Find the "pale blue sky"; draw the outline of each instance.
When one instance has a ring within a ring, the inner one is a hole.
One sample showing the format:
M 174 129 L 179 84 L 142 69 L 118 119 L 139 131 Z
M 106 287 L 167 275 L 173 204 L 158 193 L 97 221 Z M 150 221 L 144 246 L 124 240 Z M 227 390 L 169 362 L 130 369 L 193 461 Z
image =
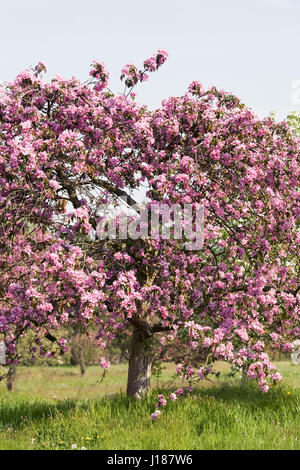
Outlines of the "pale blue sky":
M 12 80 L 19 71 L 43 59 L 48 69 L 47 78 L 58 74 L 64 77 L 76 76 L 84 80 L 88 77 L 89 65 L 93 59 L 104 60 L 111 73 L 110 86 L 116 91 L 122 91 L 119 82 L 120 69 L 127 62 L 139 64 L 159 48 L 168 50 L 170 56 L 168 62 L 145 83 L 138 87 L 138 101 L 156 107 L 164 97 L 183 94 L 191 81 L 198 80 L 206 86 L 214 85 L 236 94 L 260 116 L 266 115 L 272 110 L 276 110 L 279 117 L 283 117 L 290 111 L 300 106 L 292 103 L 292 82 L 300 78 L 299 46 L 300 32 L 300 0 L 132 0 L 128 1 L 116 0 L 105 1 L 97 0 L 15 0 L 1 2 L 0 16 L 1 22 L 0 32 L 1 52 L 0 81 Z

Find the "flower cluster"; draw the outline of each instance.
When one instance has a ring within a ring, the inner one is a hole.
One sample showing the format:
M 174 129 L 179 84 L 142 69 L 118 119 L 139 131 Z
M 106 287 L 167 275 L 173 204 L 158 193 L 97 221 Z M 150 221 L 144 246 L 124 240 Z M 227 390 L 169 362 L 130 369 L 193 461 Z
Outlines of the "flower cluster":
M 145 70 L 149 70 L 151 72 L 157 71 L 159 67 L 164 64 L 168 57 L 168 52 L 164 50 L 158 50 L 156 54 L 153 55 L 149 58 L 144 61 L 144 66 Z
M 101 62 L 93 61 L 92 65 L 91 66 L 90 75 L 97 80 L 94 87 L 95 91 L 101 92 L 105 87 L 106 88 L 108 83 L 109 77 L 109 73 L 106 69 L 105 63 Z
M 127 64 L 122 68 L 120 80 L 124 80 L 126 87 L 131 88 L 135 86 L 138 82 L 142 82 L 148 80 L 149 76 L 146 72 L 153 72 L 157 70 L 167 60 L 168 54 L 165 50 L 158 50 L 157 53 L 152 56 L 144 61 L 144 69 L 139 71 L 134 64 Z

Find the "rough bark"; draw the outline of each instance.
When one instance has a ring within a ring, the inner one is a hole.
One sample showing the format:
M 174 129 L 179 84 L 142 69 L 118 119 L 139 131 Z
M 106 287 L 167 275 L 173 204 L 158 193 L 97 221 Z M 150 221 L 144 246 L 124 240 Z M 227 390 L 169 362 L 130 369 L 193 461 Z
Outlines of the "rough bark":
M 131 343 L 131 351 L 129 361 L 127 389 L 127 395 L 134 398 L 139 399 L 149 391 L 150 385 L 151 372 L 152 358 L 153 360 L 151 349 L 151 338 L 142 330 L 138 328 L 134 328 Z

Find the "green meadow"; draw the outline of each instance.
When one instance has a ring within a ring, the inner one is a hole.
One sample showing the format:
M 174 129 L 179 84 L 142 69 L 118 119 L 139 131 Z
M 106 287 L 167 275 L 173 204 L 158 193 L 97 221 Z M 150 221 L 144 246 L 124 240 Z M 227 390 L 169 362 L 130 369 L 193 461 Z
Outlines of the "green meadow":
M 300 449 L 300 366 L 295 366 L 286 360 L 276 364 L 283 377 L 282 384 L 276 386 L 266 394 L 262 394 L 253 383 L 242 384 L 239 376 L 231 377 L 229 368 L 226 364 L 218 363 L 219 377 L 210 382 L 205 382 L 188 395 L 168 404 L 157 421 L 153 422 L 149 416 L 155 409 L 157 393 L 168 393 L 180 385 L 171 381 L 176 367 L 172 364 L 165 364 L 162 375 L 158 380 L 154 378 L 150 395 L 139 402 L 129 400 L 125 395 L 127 368 L 125 364 L 113 365 L 102 382 L 100 367 L 90 366 L 82 378 L 78 368 L 70 366 L 48 367 L 18 367 L 14 392 L 7 392 L 5 382 L 0 382 L 0 449 L 107 449 L 111 450 L 132 449 L 174 450 L 215 449 Z

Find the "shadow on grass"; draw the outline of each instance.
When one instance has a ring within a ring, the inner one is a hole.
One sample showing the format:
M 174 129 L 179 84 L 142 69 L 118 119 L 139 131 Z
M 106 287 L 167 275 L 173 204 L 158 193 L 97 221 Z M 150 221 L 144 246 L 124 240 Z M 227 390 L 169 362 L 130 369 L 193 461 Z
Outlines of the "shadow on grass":
M 197 387 L 192 393 L 194 400 L 199 398 L 199 404 L 205 402 L 223 403 L 229 405 L 237 405 L 250 410 L 258 410 L 284 408 L 285 404 L 289 407 L 294 404 L 300 406 L 300 389 L 292 389 L 288 386 L 283 384 L 277 385 L 272 388 L 266 393 L 261 392 L 255 383 L 249 383 L 243 386 L 237 382 L 232 384 L 224 383 L 220 383 L 208 388 Z M 171 391 L 167 389 L 159 388 L 156 393 L 168 394 Z
M 293 393 L 292 394 L 299 397 L 299 391 L 291 390 L 288 386 L 281 384 L 273 387 L 266 393 L 261 392 L 257 385 L 254 383 L 249 383 L 245 385 L 240 385 L 238 382 L 231 385 L 224 383 L 208 389 L 198 389 L 196 393 L 203 396 L 209 396 L 213 397 L 217 400 L 221 400 L 229 402 L 238 402 L 242 404 L 252 404 L 253 402 L 263 404 L 271 403 L 277 400 L 281 401 L 287 398 L 287 394 Z
M 86 413 L 99 414 L 104 411 L 112 418 L 135 414 L 145 414 L 145 410 L 153 408 L 153 398 L 147 397 L 140 401 L 129 398 L 121 393 L 108 397 L 103 397 L 98 400 L 80 400 L 72 399 L 60 400 L 54 403 L 42 401 L 33 401 L 30 399 L 16 397 L 16 401 L 11 394 L 8 400 L 0 400 L 0 427 L 11 426 L 16 429 L 28 426 L 28 422 L 35 422 L 50 419 L 54 419 L 57 417 Z
M 9 399 L 0 401 L 0 427 L 11 425 L 15 428 L 27 427 L 29 422 L 51 419 L 58 417 L 85 413 L 99 415 L 104 413 L 112 419 L 129 417 L 133 415 L 140 416 L 150 415 L 154 408 L 159 392 L 168 396 L 171 390 L 166 388 L 152 389 L 151 394 L 139 401 L 134 400 L 121 393 L 95 400 L 77 400 L 73 399 L 61 400 L 54 403 L 38 400 L 28 399 L 10 395 Z M 200 408 L 213 402 L 215 406 L 222 405 L 234 406 L 238 405 L 252 413 L 263 411 L 282 411 L 286 406 L 294 408 L 296 413 L 300 402 L 300 391 L 287 389 L 283 386 L 277 386 L 266 394 L 261 393 L 252 383 L 243 387 L 238 384 L 220 384 L 207 388 L 198 388 L 189 396 Z M 175 402 L 171 406 L 181 406 L 182 399 Z M 200 425 L 199 434 L 203 431 Z
M 15 403 L 12 401 L 0 403 L 0 426 L 4 426 L 11 425 L 15 428 L 19 428 L 25 426 L 30 421 L 38 421 L 45 418 L 53 418 L 59 414 L 62 415 L 67 415 L 76 410 L 76 404 L 75 400 L 65 400 L 54 403 L 49 403 L 40 401 L 34 402 L 25 399 L 21 401 L 23 402 Z

